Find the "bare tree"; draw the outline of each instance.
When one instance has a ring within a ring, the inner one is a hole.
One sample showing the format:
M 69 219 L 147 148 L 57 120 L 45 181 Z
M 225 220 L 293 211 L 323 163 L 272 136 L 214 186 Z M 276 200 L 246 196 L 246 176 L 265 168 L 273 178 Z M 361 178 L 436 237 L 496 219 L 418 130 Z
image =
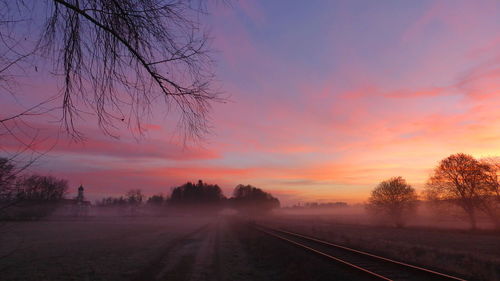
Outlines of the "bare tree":
M 10 208 L 20 203 L 24 198 L 20 196 L 20 192 L 22 183 L 22 178 L 20 178 L 21 173 L 31 165 L 35 159 L 32 159 L 28 161 L 24 161 L 23 165 L 17 166 L 12 158 L 0 157 L 0 218 L 2 214 Z
M 212 62 L 208 52 L 208 36 L 201 28 L 198 17 L 205 10 L 203 1 L 176 0 L 67 0 L 18 1 L 0 0 L 2 20 L 0 24 L 0 44 L 4 44 L 0 52 L 0 86 L 6 90 L 14 66 L 19 66 L 29 57 L 36 57 L 29 63 L 53 61 L 53 74 L 62 79 L 63 84 L 60 94 L 53 98 L 61 104 L 56 109 L 61 111 L 61 119 L 67 131 L 77 138 L 81 136 L 75 121 L 89 109 L 103 131 L 111 135 L 114 128 L 122 122 L 142 133 L 141 121 L 151 115 L 153 105 L 164 102 L 166 112 L 173 108 L 179 115 L 179 125 L 190 139 L 200 139 L 208 130 L 207 115 L 213 101 L 220 101 L 219 96 L 212 88 L 213 73 L 211 69 Z M 39 31 L 39 38 L 32 41 L 32 49 L 19 53 L 16 48 L 24 38 L 18 38 L 16 33 L 19 22 L 32 24 L 30 29 Z M 7 127 L 14 121 L 31 114 L 39 114 L 40 105 L 9 116 L 0 115 L 0 123 Z M 43 108 L 42 113 L 55 108 Z
M 476 218 L 477 214 L 484 202 L 484 198 L 488 195 L 488 176 L 489 166 L 477 160 L 470 155 L 459 153 L 450 156 L 442 160 L 436 168 L 427 183 L 425 191 L 427 198 L 435 202 L 445 202 L 455 204 L 467 215 L 471 229 L 475 229 L 477 226 Z
M 6 158 L 0 158 L 0 198 L 10 197 L 11 195 L 10 194 L 16 178 L 15 166 Z
M 492 158 L 482 159 L 481 162 L 485 167 L 486 181 L 486 186 L 483 192 L 482 200 L 479 207 L 490 219 L 497 229 L 500 229 L 500 160 L 497 156 L 497 158 Z
M 142 203 L 144 196 L 142 193 L 143 192 L 139 189 L 132 189 L 127 192 L 125 196 L 129 204 L 134 205 L 138 205 Z
M 395 226 L 400 227 L 404 226 L 407 218 L 416 211 L 417 195 L 413 187 L 406 182 L 402 177 L 394 177 L 381 182 L 372 192 L 368 200 L 367 210 L 378 216 L 381 216 L 385 219 L 389 219 Z
M 137 211 L 137 208 L 142 204 L 144 197 L 143 192 L 139 189 L 133 189 L 128 191 L 127 191 L 125 195 L 126 201 L 128 203 L 130 215 L 136 215 Z
M 1 215 L 5 215 L 11 219 L 28 219 L 41 218 L 48 215 L 52 212 L 57 209 L 61 200 L 65 197 L 68 187 L 67 181 L 63 179 L 59 179 L 52 176 L 30 175 L 26 175 L 18 177 L 14 186 L 13 192 L 10 196 L 3 199 L 0 211 L 2 211 Z
M 22 197 L 24 200 L 31 201 L 52 202 L 56 202 L 64 198 L 66 194 L 68 189 L 68 185 L 67 180 L 57 178 L 52 176 L 30 175 L 23 179 L 20 188 L 18 196 Z

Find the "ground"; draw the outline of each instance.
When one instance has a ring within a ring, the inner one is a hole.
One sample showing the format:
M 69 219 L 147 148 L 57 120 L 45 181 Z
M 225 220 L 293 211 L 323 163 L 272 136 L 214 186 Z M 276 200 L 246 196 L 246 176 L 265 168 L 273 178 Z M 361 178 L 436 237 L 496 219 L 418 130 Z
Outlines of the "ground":
M 464 275 L 467 279 L 488 280 L 500 280 L 500 232 L 491 230 L 470 231 L 466 229 L 447 229 L 431 227 L 411 226 L 399 228 L 369 224 L 340 222 L 334 218 L 326 216 L 317 216 L 303 215 L 291 216 L 277 216 L 270 220 L 261 221 L 273 226 L 314 236 L 329 241 L 367 251 L 373 253 L 433 269 L 446 273 Z
M 310 255 L 266 236 L 256 230 L 245 220 L 218 216 L 220 217 L 205 217 L 138 218 L 92 219 L 81 221 L 46 221 L 13 223 L 7 228 L 2 236 L 0 267 L 3 280 L 51 280 L 104 280 L 108 281 L 123 280 L 141 281 L 156 280 L 282 280 L 351 280 L 356 273 L 334 265 L 325 260 Z
M 0 260 L 0 271 L 6 280 L 104 280 L 108 281 L 119 280 L 129 280 L 155 257 L 161 253 L 173 241 L 187 234 L 195 232 L 208 223 L 211 219 L 188 217 L 150 219 L 146 218 L 120 218 L 90 219 L 86 221 L 55 221 L 21 222 L 8 225 L 2 236 L 1 250 L 4 255 L 14 250 L 12 254 Z
M 0 250 L 0 272 L 3 280 L 51 280 L 100 280 L 113 281 L 124 280 L 137 281 L 160 280 L 242 280 L 360 280 L 365 277 L 345 267 L 312 255 L 261 233 L 252 227 L 251 221 L 231 216 L 181 216 L 160 218 L 120 218 L 92 219 L 77 221 L 53 221 L 21 222 L 2 227 Z M 470 260 L 478 273 L 490 268 L 490 273 L 474 274 L 477 279 L 496 280 L 494 265 L 498 265 L 500 238 L 493 235 L 464 233 L 455 231 L 416 229 L 401 229 L 332 223 L 328 221 L 319 221 L 309 218 L 306 223 L 295 217 L 278 217 L 269 223 L 351 245 L 382 252 L 379 247 L 391 249 L 384 254 L 398 254 L 410 260 L 416 257 L 433 264 L 441 258 L 447 258 L 449 263 L 457 263 L 457 253 L 467 254 L 462 262 Z

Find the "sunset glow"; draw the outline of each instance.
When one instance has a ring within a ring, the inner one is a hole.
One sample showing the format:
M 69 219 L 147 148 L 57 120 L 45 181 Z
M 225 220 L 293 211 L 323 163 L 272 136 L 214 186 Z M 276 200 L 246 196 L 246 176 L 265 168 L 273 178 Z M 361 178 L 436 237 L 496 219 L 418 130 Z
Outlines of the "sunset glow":
M 176 131 L 176 120 L 164 115 L 161 106 L 156 107 L 144 127 L 144 137 L 125 126 L 112 131 L 116 138 L 104 134 L 97 126 L 92 115 L 83 113 L 77 123 L 86 140 L 75 142 L 60 129 L 59 116 L 35 117 L 28 119 L 39 128 L 45 142 L 38 144 L 40 150 L 53 148 L 31 168 L 31 171 L 68 178 L 71 188 L 83 184 L 90 199 L 121 194 L 132 188 L 141 188 L 146 194 L 169 193 L 171 188 L 187 181 L 201 180 L 219 184 L 228 196 L 237 184 L 249 184 L 268 190 L 278 197 L 284 206 L 307 201 L 343 201 L 351 203 L 364 203 L 374 185 L 392 176 L 401 176 L 420 191 L 438 161 L 451 154 L 461 152 L 480 158 L 500 155 L 500 1 L 396 1 L 383 3 L 379 1 L 286 1 L 259 1 L 241 0 L 229 6 L 211 3 L 209 15 L 203 20 L 210 29 L 219 91 L 228 97 L 226 102 L 214 104 L 211 116 L 212 132 L 200 143 L 184 143 L 181 137 L 171 135 Z M 1 111 L 14 111 L 17 103 L 28 106 L 53 95 L 60 87 L 58 80 L 37 71 L 18 83 L 22 93 L 16 102 L 9 96 L 1 96 Z M 3 149 L 10 151 L 17 150 L 15 141 L 2 140 Z

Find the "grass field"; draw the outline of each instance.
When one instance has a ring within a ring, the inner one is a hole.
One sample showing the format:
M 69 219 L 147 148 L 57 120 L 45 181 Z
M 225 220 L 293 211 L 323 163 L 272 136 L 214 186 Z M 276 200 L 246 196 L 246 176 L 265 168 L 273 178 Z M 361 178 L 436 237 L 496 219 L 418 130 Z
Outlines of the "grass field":
M 239 218 L 229 217 L 196 218 L 192 217 L 173 217 L 169 218 L 145 218 L 125 219 L 121 218 L 93 219 L 86 221 L 46 221 L 13 223 L 1 237 L 1 256 L 15 249 L 14 253 L 0 259 L 0 279 L 12 281 L 102 280 L 111 281 L 127 280 L 134 281 L 167 280 L 213 281 L 292 280 L 326 280 L 362 280 L 359 273 L 350 271 L 296 248 L 261 233 Z
M 182 217 L 150 218 L 146 217 L 128 218 L 113 217 L 72 221 L 55 221 L 17 222 L 2 226 L 0 238 L 0 280 L 19 281 L 95 280 L 117 281 L 125 280 L 138 281 L 161 280 L 239 280 L 243 281 L 258 280 L 332 280 L 359 280 L 357 273 L 321 259 L 262 234 L 240 219 L 233 217 L 203 217 L 188 216 Z M 500 280 L 500 236 L 493 232 L 474 233 L 455 229 L 451 230 L 417 227 L 410 227 L 402 229 L 370 225 L 341 223 L 327 217 L 288 215 L 271 217 L 266 223 L 400 260 L 477 280 Z
M 179 217 L 175 218 L 135 218 L 127 219 L 119 218 L 93 219 L 86 221 L 46 221 L 13 223 L 3 227 L 3 232 L 0 238 L 0 259 L 0 272 L 3 280 L 45 280 L 49 281 L 64 280 L 104 280 L 108 281 L 121 280 L 129 280 L 135 274 L 143 268 L 168 245 L 177 238 L 194 231 L 209 222 L 208 218 Z
M 293 216 L 289 215 L 277 217 L 266 222 L 276 226 L 301 233 L 308 234 L 329 241 L 338 243 L 407 262 L 432 268 L 450 273 L 457 273 L 476 280 L 500 280 L 500 234 L 492 231 L 470 232 L 465 230 L 416 227 L 398 228 L 382 226 L 340 223 L 335 220 L 324 217 L 320 219 L 316 216 Z

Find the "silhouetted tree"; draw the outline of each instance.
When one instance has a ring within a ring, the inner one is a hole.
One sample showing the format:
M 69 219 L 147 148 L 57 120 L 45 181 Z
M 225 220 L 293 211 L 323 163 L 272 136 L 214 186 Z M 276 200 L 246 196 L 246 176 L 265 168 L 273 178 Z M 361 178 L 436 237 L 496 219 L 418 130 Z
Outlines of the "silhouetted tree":
M 396 227 L 403 227 L 409 215 L 413 214 L 415 210 L 417 201 L 417 196 L 415 190 L 401 177 L 394 177 L 381 182 L 372 192 L 368 200 L 367 209 L 377 215 L 381 215 L 390 220 Z
M 17 213 L 23 209 L 27 216 L 40 217 L 47 214 L 55 208 L 51 207 L 43 207 L 44 210 L 34 211 L 34 205 L 45 205 L 43 206 L 54 205 L 58 201 L 64 198 L 68 188 L 67 181 L 50 176 L 30 175 L 23 176 L 19 174 L 28 166 L 17 167 L 10 159 L 4 158 L 0 158 L 0 217 L 8 217 L 12 218 L 17 215 L 7 214 L 10 209 L 15 208 Z
M 157 194 L 152 196 L 147 199 L 147 204 L 158 206 L 165 204 L 167 200 L 163 194 Z
M 134 189 L 127 191 L 125 196 L 129 207 L 130 215 L 136 215 L 137 211 L 137 209 L 142 203 L 144 196 L 141 190 L 139 189 Z
M 18 197 L 16 197 L 19 190 L 18 186 L 24 184 L 18 181 L 23 179 L 18 177 L 27 167 L 31 165 L 32 161 L 29 161 L 20 167 L 16 166 L 11 158 L 0 157 L 0 202 L 11 202 Z M 1 205 L 0 208 L 1 211 Z
M 0 218 L 4 216 L 5 211 L 13 206 L 19 202 L 19 198 L 16 195 L 16 173 L 15 166 L 9 159 L 5 158 L 0 158 Z
M 497 229 L 500 229 L 500 158 L 491 158 L 487 159 L 483 159 L 481 162 L 482 164 L 487 166 L 486 173 L 486 194 L 483 198 L 480 207 L 481 210 L 488 215 L 488 216 L 495 225 Z
M 467 216 L 472 229 L 476 229 L 476 217 L 477 213 L 484 205 L 484 201 L 490 193 L 490 190 L 488 174 L 490 167 L 471 156 L 463 153 L 459 153 L 450 156 L 442 160 L 438 166 L 434 170 L 433 174 L 428 181 L 425 192 L 429 200 L 439 203 L 445 202 L 455 204 L 463 210 Z
M 129 203 L 128 200 L 121 196 L 122 197 L 105 197 L 100 200 L 96 202 L 96 205 L 100 207 L 123 207 L 128 206 Z
M 11 212 L 10 217 L 18 219 L 36 219 L 41 218 L 50 214 L 59 207 L 59 203 L 65 196 L 68 189 L 68 185 L 66 180 L 56 178 L 52 176 L 31 175 L 29 176 L 21 177 L 16 184 L 16 190 L 15 199 L 17 202 Z
M 208 37 L 201 27 L 198 16 L 205 11 L 204 1 L 126 0 L 115 1 L 103 0 L 0 0 L 0 43 L 0 89 L 16 94 L 6 84 L 17 76 L 19 68 L 23 74 L 32 69 L 38 71 L 37 63 L 54 62 L 53 72 L 56 77 L 60 77 L 63 87 L 60 96 L 57 92 L 47 103 L 43 102 L 11 116 L 0 115 L 0 123 L 6 128 L 5 134 L 11 133 L 13 128 L 20 125 L 14 121 L 33 114 L 43 114 L 53 109 L 50 104 L 60 100 L 62 116 L 66 129 L 76 137 L 80 136 L 74 121 L 86 108 L 94 112 L 100 127 L 107 133 L 119 122 L 127 122 L 130 127 L 141 130 L 141 120 L 151 112 L 151 107 L 159 101 L 165 102 L 166 113 L 173 107 L 180 115 L 180 127 L 185 129 L 186 137 L 200 138 L 207 130 L 207 115 L 212 101 L 218 100 L 217 94 L 212 90 L 211 83 L 213 79 L 212 62 L 208 53 Z M 30 34 L 19 33 L 23 29 Z
M 31 175 L 23 179 L 19 186 L 19 190 L 17 196 L 21 197 L 25 201 L 57 202 L 59 200 L 63 199 L 67 192 L 68 186 L 67 181 L 63 179 L 59 179 L 52 176 Z
M 133 189 L 126 192 L 126 198 L 129 204 L 134 205 L 138 205 L 142 203 L 144 196 L 142 193 L 143 192 L 139 189 Z
M 180 205 L 195 205 L 199 206 L 208 205 L 216 206 L 221 204 L 225 198 L 222 191 L 218 185 L 209 184 L 202 182 L 200 179 L 197 184 L 189 182 L 173 189 L 169 201 L 170 204 L 179 206 Z
M 230 200 L 230 205 L 235 208 L 245 212 L 256 213 L 267 212 L 275 208 L 279 208 L 280 204 L 279 200 L 268 193 L 259 188 L 249 185 L 241 185 L 236 186 L 233 193 L 233 196 Z
M 16 177 L 15 168 L 14 164 L 6 158 L 0 158 L 0 201 L 9 201 L 13 196 Z
M 290 207 L 286 207 L 286 208 L 297 209 L 330 209 L 343 208 L 348 206 L 349 205 L 345 202 L 307 202 L 304 204 L 296 204 Z

